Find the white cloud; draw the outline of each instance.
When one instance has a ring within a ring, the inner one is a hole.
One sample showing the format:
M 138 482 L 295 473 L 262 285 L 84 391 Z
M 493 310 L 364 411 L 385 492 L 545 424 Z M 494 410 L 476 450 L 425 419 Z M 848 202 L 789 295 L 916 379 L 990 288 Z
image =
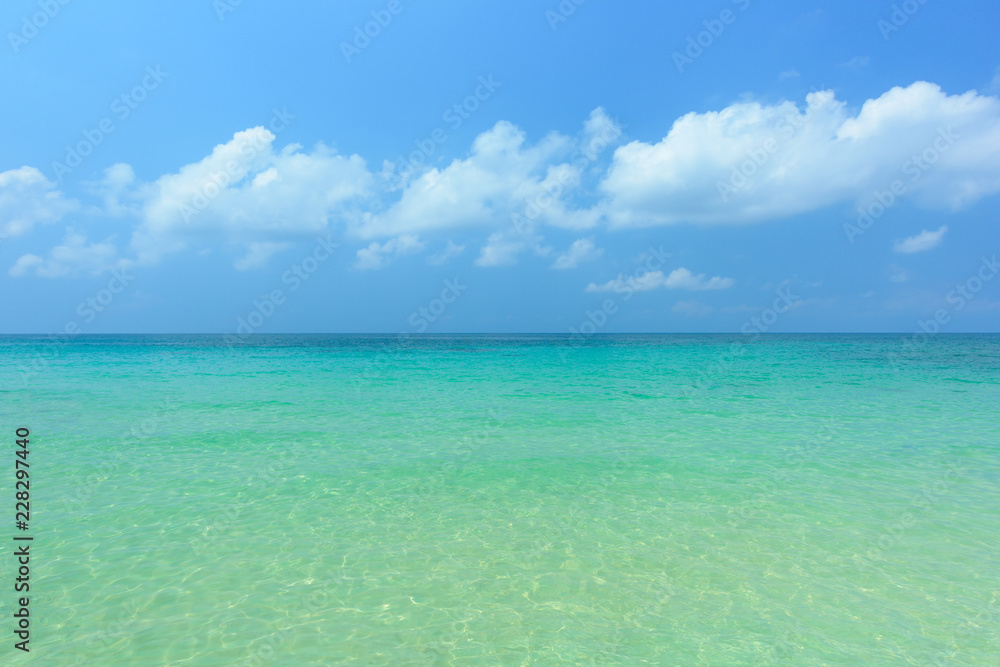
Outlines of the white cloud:
M 573 242 L 566 252 L 557 257 L 552 267 L 556 269 L 568 269 L 577 267 L 580 263 L 592 260 L 601 256 L 604 250 L 596 248 L 593 240 L 589 238 L 582 238 Z
M 88 243 L 85 235 L 68 230 L 62 244 L 53 248 L 46 259 L 33 254 L 26 254 L 20 257 L 8 271 L 9 276 L 19 277 L 31 272 L 40 277 L 53 278 L 76 275 L 83 273 L 95 275 L 131 264 L 126 260 L 116 259 L 117 251 L 110 239 L 97 243 Z
M 854 116 L 831 90 L 809 94 L 804 110 L 789 102 L 772 105 L 738 103 L 716 112 L 690 113 L 677 120 L 666 137 L 654 145 L 636 140 L 619 148 L 601 186 L 607 197 L 600 208 L 614 227 L 639 226 L 684 222 L 721 223 L 761 221 L 811 211 L 839 201 L 860 200 L 889 187 L 895 179 L 903 180 L 920 202 L 928 206 L 961 207 L 1000 189 L 1000 100 L 973 92 L 948 97 L 937 85 L 919 82 L 905 88 L 894 88 L 875 100 L 868 100 Z M 937 161 L 913 181 L 913 158 L 942 143 L 949 132 L 954 139 L 944 151 L 937 150 Z
M 922 230 L 919 234 L 894 243 L 893 250 L 898 253 L 913 253 L 922 252 L 933 248 L 939 245 L 948 229 L 946 225 L 935 231 Z
M 606 149 L 622 135 L 622 127 L 609 116 L 601 106 L 592 111 L 584 125 L 581 149 L 584 158 L 592 162 Z
M 285 242 L 276 243 L 270 242 L 251 242 L 248 247 L 245 256 L 235 261 L 233 267 L 240 271 L 245 271 L 264 267 L 271 256 L 280 251 L 288 248 L 292 244 Z
M 990 82 L 986 85 L 985 90 L 989 93 L 995 95 L 1000 93 L 1000 65 L 994 70 L 994 75 Z
M 716 276 L 706 280 L 705 274 L 694 275 L 687 269 L 682 267 L 674 270 L 668 275 L 664 281 L 664 287 L 671 289 L 680 289 L 696 291 L 726 289 L 736 283 L 732 278 L 724 278 Z
M 489 238 L 486 245 L 480 249 L 480 255 L 475 261 L 476 266 L 489 267 L 511 264 L 515 263 L 517 254 L 525 249 L 526 245 L 523 240 L 507 238 L 503 233 L 494 233 Z
M 486 243 L 480 250 L 480 254 L 473 264 L 482 267 L 491 267 L 516 264 L 518 255 L 525 251 L 532 250 L 536 256 L 543 257 L 548 256 L 553 248 L 543 245 L 543 238 L 539 235 L 528 232 L 518 233 L 511 230 L 506 230 L 491 234 Z
M 620 275 L 615 279 L 601 285 L 592 282 L 586 287 L 586 292 L 626 292 L 631 291 L 640 292 L 661 288 L 697 291 L 726 289 L 734 285 L 735 281 L 730 278 L 714 277 L 707 279 L 705 274 L 693 275 L 688 269 L 681 267 L 666 275 L 661 271 L 654 271 L 645 273 L 639 276 L 626 278 Z
M 664 275 L 662 271 L 645 272 L 638 276 L 631 276 L 625 279 L 620 273 L 617 278 L 600 285 L 592 282 L 584 290 L 588 292 L 614 292 L 618 293 L 629 292 L 640 292 L 655 289 L 663 286 Z
M 525 238 L 517 236 L 512 237 L 502 232 L 497 232 L 490 235 L 485 245 L 481 248 L 479 257 L 475 260 L 474 265 L 482 267 L 493 267 L 513 264 L 517 262 L 517 255 L 529 248 L 529 243 Z
M 33 268 L 39 267 L 45 263 L 45 259 L 33 254 L 25 254 L 18 259 L 8 270 L 8 274 L 13 277 L 19 277 L 25 274 Z
M 902 179 L 907 197 L 924 206 L 959 208 L 1000 190 L 1000 99 L 977 94 L 945 95 L 937 85 L 921 82 L 890 91 L 851 110 L 829 90 L 807 95 L 806 104 L 741 102 L 720 110 L 681 116 L 659 142 L 633 141 L 614 150 L 622 131 L 601 107 L 594 110 L 573 137 L 553 132 L 533 142 L 511 122 L 501 121 L 475 138 L 468 153 L 446 165 L 400 179 L 389 162 L 373 173 L 359 155 L 343 156 L 325 145 L 275 147 L 276 135 L 260 126 L 238 132 L 197 160 L 147 182 L 139 181 L 129 164 L 113 164 L 91 191 L 104 202 L 100 213 L 135 220 L 127 255 L 148 264 L 173 251 L 236 244 L 244 254 L 235 264 L 245 270 L 260 265 L 285 244 L 335 231 L 370 244 L 358 252 L 358 268 L 379 268 L 405 250 L 398 244 L 443 229 L 472 228 L 486 239 L 475 262 L 479 267 L 512 264 L 525 251 L 546 256 L 544 228 L 586 230 L 683 223 L 749 223 L 801 214 L 834 204 L 865 201 Z M 66 198 L 36 168 L 25 167 L 0 174 L 0 234 L 23 233 L 37 223 L 57 220 L 80 205 Z M 658 286 L 682 289 L 720 289 L 727 280 L 674 272 Z M 554 268 L 571 268 L 599 253 L 582 238 L 554 262 Z M 427 261 L 444 263 L 465 247 L 450 243 Z M 912 178 L 913 157 L 932 152 L 935 162 Z M 18 265 L 21 272 L 37 269 L 44 260 L 30 256 Z M 950 136 L 946 151 L 934 148 Z M 515 229 L 512 215 L 524 222 Z
M 25 234 L 37 223 L 49 223 L 58 221 L 65 215 L 76 210 L 79 206 L 76 201 L 65 198 L 54 182 L 50 181 L 35 167 L 24 166 L 17 169 L 0 172 L 0 238 Z
M 525 248 L 525 242 L 515 239 L 509 239 L 499 232 L 491 234 L 485 245 L 479 249 L 479 255 L 476 259 L 475 266 L 502 266 L 506 264 L 514 264 L 517 260 L 517 254 Z
M 456 244 L 450 239 L 449 239 L 445 248 L 427 258 L 428 263 L 434 265 L 442 265 L 452 258 L 458 256 L 465 250 L 465 246 Z
M 376 270 L 384 267 L 396 256 L 415 253 L 423 250 L 424 244 L 415 235 L 402 235 L 383 244 L 372 242 L 368 247 L 357 250 L 355 268 L 365 270 Z
M 608 150 L 621 134 L 621 128 L 600 108 L 596 108 L 584 123 L 580 136 L 576 139 L 552 132 L 533 145 L 528 143 L 524 132 L 510 122 L 501 121 L 475 138 L 468 158 L 455 160 L 443 168 L 431 168 L 405 185 L 399 199 L 382 212 L 367 212 L 351 230 L 362 238 L 462 227 L 501 229 L 512 227 L 512 216 L 519 215 L 532 230 L 540 223 L 564 229 L 587 229 L 598 225 L 600 211 L 571 206 L 572 195 L 581 191 L 588 169 L 594 168 L 600 155 Z
M 468 226 L 488 227 L 509 226 L 511 213 L 523 210 L 527 200 L 540 192 L 547 177 L 556 178 L 551 169 L 561 168 L 559 175 L 571 182 L 577 179 L 576 173 L 564 173 L 567 168 L 552 163 L 558 156 L 570 153 L 573 144 L 568 138 L 554 134 L 544 139 L 536 146 L 525 146 L 525 134 L 510 122 L 503 121 L 474 139 L 470 157 L 455 161 L 443 169 L 431 168 L 403 188 L 400 199 L 382 213 L 367 213 L 352 231 L 362 238 Z
M 193 238 L 217 238 L 246 244 L 249 252 L 251 243 L 276 243 L 320 232 L 327 228 L 332 217 L 350 215 L 349 203 L 368 194 L 373 180 L 362 159 L 355 155 L 346 158 L 320 143 L 309 153 L 294 143 L 277 152 L 272 145 L 276 136 L 261 126 L 235 133 L 229 142 L 216 146 L 210 155 L 197 162 L 183 166 L 177 172 L 164 175 L 151 183 L 134 185 L 130 195 L 141 202 L 141 222 L 132 239 L 132 248 L 141 261 L 156 261 L 163 253 L 183 248 Z
M 910 278 L 910 274 L 902 267 L 896 264 L 892 264 L 886 269 L 886 274 L 890 282 L 899 284 L 907 282 Z
M 793 69 L 782 71 L 779 75 L 779 80 L 797 79 L 801 76 L 799 72 Z
M 117 163 L 104 170 L 102 179 L 98 182 L 86 183 L 92 192 L 102 198 L 104 205 L 102 214 L 118 217 L 128 214 L 137 215 L 141 212 L 137 202 L 130 191 L 136 180 L 134 172 L 130 165 L 123 163 Z
M 851 69 L 858 69 L 866 67 L 870 64 L 871 58 L 868 56 L 855 56 L 849 61 L 841 64 L 840 67 Z

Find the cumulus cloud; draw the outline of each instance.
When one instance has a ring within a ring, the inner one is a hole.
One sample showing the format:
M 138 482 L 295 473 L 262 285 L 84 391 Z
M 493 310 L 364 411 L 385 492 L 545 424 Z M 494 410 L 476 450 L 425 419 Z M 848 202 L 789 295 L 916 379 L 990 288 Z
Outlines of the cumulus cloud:
M 595 259 L 601 256 L 604 250 L 596 248 L 594 241 L 589 238 L 582 238 L 573 242 L 566 252 L 561 254 L 556 258 L 552 268 L 557 269 L 566 269 L 575 268 L 581 263 Z
M 32 254 L 24 254 L 8 270 L 9 276 L 18 277 L 31 273 L 40 277 L 53 278 L 77 275 L 83 273 L 95 275 L 128 265 L 129 261 L 117 259 L 117 251 L 110 239 L 97 243 L 88 243 L 85 235 L 68 230 L 63 243 L 53 248 L 45 258 Z
M 456 244 L 450 239 L 449 239 L 445 248 L 427 258 L 428 263 L 434 265 L 442 265 L 451 259 L 461 254 L 465 250 L 465 246 Z
M 614 292 L 619 293 L 648 291 L 663 286 L 664 275 L 662 271 L 652 271 L 636 276 L 623 277 L 620 273 L 617 278 L 599 285 L 592 282 L 586 287 L 585 292 Z
M 569 229 L 591 228 L 599 224 L 600 212 L 572 204 L 575 194 L 591 192 L 600 175 L 598 158 L 609 151 L 622 131 L 600 107 L 589 115 L 576 138 L 553 132 L 530 144 L 522 130 L 504 120 L 475 138 L 468 156 L 440 169 L 430 168 L 398 185 L 390 184 L 384 174 L 373 174 L 359 155 L 345 156 L 322 144 L 309 151 L 298 145 L 275 147 L 276 135 L 262 126 L 236 132 L 231 139 L 214 147 L 205 157 L 147 182 L 138 180 L 131 166 L 122 162 L 107 168 L 99 182 L 89 184 L 91 193 L 103 200 L 102 213 L 116 217 L 129 215 L 137 220 L 129 244 L 130 255 L 140 264 L 157 263 L 163 256 L 195 246 L 234 244 L 242 246 L 245 254 L 233 264 L 242 271 L 264 265 L 270 255 L 298 239 L 331 230 L 375 243 L 360 251 L 357 267 L 378 268 L 403 249 L 385 238 L 416 238 L 417 232 L 478 227 L 495 235 L 478 262 L 483 267 L 513 262 L 518 253 L 530 249 L 543 256 L 548 252 L 536 230 L 546 225 Z M 27 168 L 4 176 L 44 188 L 53 188 L 36 169 Z M 431 262 L 446 261 L 464 247 L 450 244 L 442 255 L 432 256 Z M 24 208 L 31 202 L 21 195 L 17 203 Z M 12 230 L 25 226 L 14 219 Z
M 102 213 L 110 216 L 119 217 L 128 214 L 138 215 L 139 211 L 136 201 L 130 198 L 130 190 L 136 181 L 134 171 L 130 165 L 123 163 L 117 163 L 104 170 L 102 179 L 95 183 L 88 183 L 91 191 L 103 200 L 104 207 Z
M 507 238 L 503 233 L 493 233 L 488 239 L 486 245 L 481 248 L 480 255 L 475 262 L 476 266 L 487 267 L 498 266 L 515 263 L 517 254 L 525 249 L 526 244 L 523 240 Z
M 593 110 L 584 124 L 581 150 L 583 159 L 588 162 L 593 162 L 608 148 L 619 139 L 622 133 L 622 127 L 610 117 L 601 106 Z
M 717 276 L 707 279 L 705 274 L 694 275 L 687 269 L 682 267 L 674 270 L 668 275 L 664 281 L 664 287 L 671 289 L 680 289 L 696 291 L 726 289 L 736 283 L 732 278 L 724 278 Z
M 24 166 L 17 169 L 0 172 L 0 238 L 25 234 L 37 223 L 49 223 L 58 221 L 66 214 L 79 209 L 76 200 L 66 199 L 53 182 L 48 180 L 36 167 Z
M 512 234 L 508 232 L 498 232 L 490 235 L 485 246 L 481 248 L 479 257 L 474 262 L 476 266 L 485 267 L 491 267 L 507 265 L 516 263 L 519 254 L 528 250 L 533 250 L 537 256 L 546 256 L 551 252 L 551 248 L 542 245 L 542 239 L 539 235 L 525 234 Z
M 672 271 L 668 276 L 661 271 L 653 271 L 636 276 L 624 277 L 620 275 L 615 279 L 602 284 L 591 283 L 586 287 L 586 292 L 636 292 L 647 291 L 660 288 L 696 291 L 727 289 L 736 283 L 733 279 L 716 276 L 708 279 L 705 274 L 694 275 L 687 269 L 682 267 Z
M 566 196 L 580 185 L 583 164 L 569 161 L 575 150 L 592 150 L 596 145 L 598 128 L 607 122 L 601 112 L 587 120 L 581 144 L 554 132 L 534 145 L 528 145 L 524 132 L 511 123 L 502 120 L 474 140 L 469 157 L 454 161 L 446 167 L 429 169 L 404 187 L 399 199 L 383 212 L 367 212 L 351 230 L 362 238 L 462 227 L 487 227 L 510 226 L 514 214 L 535 222 L 566 228 L 582 228 L 594 226 L 598 220 L 597 212 L 566 206 Z
M 990 82 L 985 86 L 986 92 L 996 95 L 1000 93 L 1000 65 L 994 70 L 994 75 Z
M 922 252 L 933 248 L 939 245 L 948 229 L 946 225 L 935 231 L 922 230 L 919 234 L 894 243 L 893 250 L 898 253 L 913 253 Z
M 653 144 L 636 140 L 618 148 L 601 187 L 607 198 L 600 207 L 613 227 L 642 226 L 683 222 L 734 223 L 767 220 L 815 210 L 835 202 L 865 199 L 898 179 L 927 206 L 961 207 L 1000 189 L 1000 100 L 973 92 L 949 96 L 934 84 L 919 82 L 905 88 L 897 87 L 868 102 L 854 115 L 829 91 L 810 93 L 803 109 L 788 101 L 768 106 L 754 102 L 734 104 L 722 110 L 688 114 L 677 120 L 665 138 Z M 919 162 L 925 154 L 935 163 Z
M 234 267 L 238 270 L 243 271 L 260 268 L 264 267 L 271 256 L 287 248 L 292 244 L 285 242 L 276 243 L 268 242 L 251 242 L 248 247 L 245 255 L 234 262 Z
M 358 251 L 357 268 L 379 268 L 407 250 L 404 239 L 443 238 L 454 229 L 472 230 L 485 239 L 475 263 L 483 267 L 512 264 L 525 252 L 547 256 L 544 228 L 586 230 L 686 223 L 748 223 L 792 216 L 839 203 L 860 203 L 902 181 L 906 196 L 927 207 L 959 208 L 1000 191 L 1000 100 L 974 92 L 949 96 L 934 84 L 921 82 L 893 89 L 853 110 L 828 90 L 808 94 L 804 104 L 741 102 L 719 110 L 682 115 L 659 141 L 632 141 L 620 146 L 622 130 L 601 107 L 594 110 L 572 137 L 555 132 L 531 141 L 516 125 L 503 120 L 477 136 L 466 154 L 450 163 L 399 178 L 390 162 L 374 173 L 359 155 L 346 156 L 321 143 L 308 150 L 296 144 L 277 147 L 275 134 L 261 126 L 239 131 L 199 159 L 144 183 L 127 164 L 112 165 L 90 192 L 102 200 L 101 214 L 135 220 L 126 253 L 140 263 L 154 263 L 168 253 L 218 244 L 237 245 L 244 254 L 234 265 L 243 271 L 262 265 L 286 244 L 332 231 L 370 244 Z M 23 234 L 36 223 L 56 221 L 80 205 L 66 198 L 36 168 L 26 167 L 0 173 L 0 234 Z M 673 272 L 658 287 L 681 289 L 722 289 L 727 280 Z M 554 261 L 553 268 L 569 269 L 599 254 L 590 239 L 580 239 Z M 451 242 L 427 261 L 444 262 L 465 248 Z M 44 260 L 33 255 L 19 265 L 19 271 L 36 270 Z
M 361 157 L 340 155 L 321 143 L 310 152 L 304 152 L 301 146 L 293 144 L 276 151 L 273 146 L 276 136 L 261 126 L 235 133 L 231 140 L 214 148 L 209 156 L 149 183 L 136 185 L 131 195 L 141 201 L 141 224 L 130 242 L 140 261 L 155 261 L 165 252 L 180 249 L 192 238 L 218 238 L 247 244 L 268 242 L 276 243 L 326 230 L 331 217 L 349 215 L 348 204 L 368 193 L 373 179 Z
M 574 205 L 574 196 L 594 190 L 585 184 L 591 170 L 596 169 L 601 155 L 608 151 L 621 134 L 621 129 L 601 107 L 589 114 L 577 138 L 552 132 L 533 144 L 528 142 L 525 133 L 511 122 L 503 121 L 476 137 L 467 158 L 454 160 L 445 168 L 430 168 L 404 185 L 399 198 L 383 211 L 368 211 L 350 231 L 363 238 L 465 227 L 495 230 L 510 227 L 522 234 L 530 234 L 543 224 L 565 229 L 588 229 L 599 224 L 600 212 L 592 208 Z M 599 173 L 591 177 L 596 183 Z
M 895 283 L 899 284 L 907 282 L 910 278 L 910 274 L 902 267 L 896 264 L 891 264 L 886 270 L 886 275 L 889 281 Z
M 841 64 L 840 67 L 851 69 L 858 69 L 866 67 L 870 64 L 871 60 L 870 56 L 854 56 L 851 60 Z
M 415 235 L 402 235 L 383 244 L 372 242 L 368 247 L 357 250 L 355 268 L 365 270 L 376 270 L 382 268 L 388 264 L 394 256 L 416 253 L 424 249 L 424 244 Z

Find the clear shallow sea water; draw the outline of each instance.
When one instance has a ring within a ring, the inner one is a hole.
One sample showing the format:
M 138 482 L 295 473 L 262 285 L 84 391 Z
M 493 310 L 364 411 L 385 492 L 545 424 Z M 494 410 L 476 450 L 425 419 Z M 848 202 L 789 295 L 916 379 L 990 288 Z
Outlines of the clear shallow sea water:
M 908 350 L 903 336 L 672 336 L 598 336 L 582 342 L 559 336 L 378 337 L 260 336 L 234 346 L 214 336 L 88 336 L 59 341 L 27 336 L 0 338 L 0 432 L 8 440 L 0 488 L 12 498 L 14 428 L 32 429 L 32 653 L 20 656 L 6 627 L 0 653 L 3 665 L 423 665 L 704 665 L 741 664 L 862 665 L 1000 665 L 1000 336 L 936 336 Z M 10 628 L 13 500 L 0 535 L 0 612 Z

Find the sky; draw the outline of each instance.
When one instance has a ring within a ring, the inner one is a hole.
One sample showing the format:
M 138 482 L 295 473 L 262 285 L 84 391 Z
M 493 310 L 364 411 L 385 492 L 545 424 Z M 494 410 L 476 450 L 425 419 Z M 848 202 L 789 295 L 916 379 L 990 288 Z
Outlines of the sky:
M 1000 183 L 1000 5 L 988 1 L 942 0 L 808 2 L 737 0 L 691 3 L 530 0 L 508 2 L 183 0 L 167 3 L 7 0 L 0 11 L 0 276 L 2 333 L 344 333 L 901 332 L 1000 332 L 1000 238 L 996 216 Z

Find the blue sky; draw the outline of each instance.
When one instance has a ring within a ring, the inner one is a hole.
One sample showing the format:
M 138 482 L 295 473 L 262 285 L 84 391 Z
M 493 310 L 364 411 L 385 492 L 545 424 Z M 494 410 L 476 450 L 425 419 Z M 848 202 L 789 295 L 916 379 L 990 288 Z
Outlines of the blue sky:
M 152 3 L 11 0 L 2 9 L 0 141 L 0 331 L 12 333 L 201 332 L 559 332 L 920 331 L 999 331 L 997 207 L 1000 175 L 1000 45 L 994 37 L 1000 10 L 993 2 L 769 2 L 745 0 L 690 4 L 532 1 L 478 4 L 413 0 L 341 3 L 210 0 Z

